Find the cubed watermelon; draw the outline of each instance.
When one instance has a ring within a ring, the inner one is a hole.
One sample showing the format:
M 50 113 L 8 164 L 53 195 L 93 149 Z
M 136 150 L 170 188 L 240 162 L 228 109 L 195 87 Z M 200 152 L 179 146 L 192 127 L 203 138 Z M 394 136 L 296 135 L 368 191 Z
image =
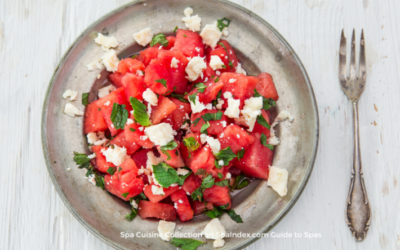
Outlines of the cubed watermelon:
M 183 54 L 181 51 L 161 50 L 158 54 L 158 61 L 169 69 L 171 80 L 167 85 L 169 90 L 175 92 L 179 94 L 183 94 L 187 90 L 188 82 L 185 76 L 185 69 L 189 61 Z M 176 68 L 171 66 L 171 62 L 173 58 L 179 61 Z
M 174 202 L 177 213 L 179 217 L 180 221 L 184 222 L 192 219 L 194 214 L 189 202 L 189 201 L 184 190 L 180 189 L 172 194 L 171 197 L 172 202 Z
M 219 110 L 214 109 L 212 110 L 203 110 L 202 112 L 198 113 L 192 113 L 191 118 L 191 123 L 192 121 L 191 127 L 191 131 L 195 133 L 200 132 L 201 128 L 205 123 L 204 118 L 203 120 L 202 116 L 208 113 L 214 114 L 218 112 L 224 112 Z M 213 121 L 209 121 L 210 125 L 211 126 L 207 129 L 207 133 L 210 135 L 219 135 L 224 129 L 227 125 L 228 121 L 227 115 L 226 117 L 223 113 L 221 120 Z M 196 119 L 200 119 L 197 124 L 196 126 L 194 122 L 194 121 L 198 120 Z
M 121 198 L 125 200 L 125 201 L 129 201 L 129 199 L 138 195 L 143 191 L 144 185 L 143 181 L 141 178 L 137 177 L 137 174 L 138 170 L 134 161 L 130 158 L 129 158 L 123 162 L 119 168 L 122 170 L 118 170 L 113 174 L 118 176 L 119 183 L 120 184 L 116 186 L 116 188 L 121 194 Z
M 107 150 L 107 147 L 99 146 L 92 146 L 92 150 L 96 155 L 96 159 L 95 157 L 96 162 L 96 166 L 95 166 L 98 171 L 105 173 L 107 173 L 107 170 L 111 167 L 116 167 L 113 163 L 109 162 L 106 161 L 106 157 L 102 154 L 101 150 Z
M 201 186 L 202 180 L 202 179 L 197 176 L 196 175 L 192 173 L 186 178 L 183 185 L 182 184 L 182 189 L 186 192 L 190 194 L 192 194 L 195 190 Z
M 221 49 L 221 48 L 225 50 L 228 54 L 229 59 L 231 62 L 233 66 L 233 69 L 232 67 L 228 67 L 228 64 L 227 66 L 230 70 L 231 72 L 235 72 L 239 61 L 237 57 L 235 52 L 231 46 L 228 41 L 224 40 L 219 40 L 221 41 L 217 44 L 216 49 Z M 223 44 L 224 46 L 220 45 Z
M 254 127 L 253 132 L 254 133 L 264 133 L 268 139 L 270 136 L 270 130 L 267 128 L 261 125 L 257 122 L 256 123 Z M 271 125 L 270 118 L 270 116 L 269 111 L 262 110 L 262 115 L 267 122 Z
M 136 74 L 138 70 L 144 72 L 145 68 L 145 67 L 144 63 L 136 59 L 128 58 L 127 58 L 120 60 L 120 61 L 118 65 L 118 69 L 117 71 L 123 75 L 124 75 L 127 73 L 131 73 Z
M 187 166 L 189 166 L 191 163 L 193 159 L 193 154 L 198 151 L 201 147 L 202 143 L 201 145 L 200 134 L 198 133 L 189 133 L 183 138 L 188 138 L 193 137 L 196 141 L 197 143 L 195 147 L 190 149 L 190 152 L 188 149 L 184 144 L 184 142 L 181 143 L 180 147 L 180 151 L 183 159 Z
M 127 151 L 127 154 L 130 155 L 132 154 L 141 148 L 141 145 L 137 144 L 138 143 L 131 142 L 127 140 L 126 133 L 125 131 L 121 131 L 117 136 L 113 138 L 110 142 L 111 145 L 116 145 L 119 147 L 125 147 Z
M 194 214 L 194 215 L 198 215 L 203 213 L 204 212 L 209 210 L 213 210 L 214 207 L 212 203 L 208 202 L 206 202 L 192 201 L 191 203 Z
M 174 46 L 176 38 L 175 36 L 167 36 L 166 39 L 168 40 L 168 44 L 165 48 L 164 46 L 160 48 L 161 44 L 157 43 L 155 45 L 151 46 L 149 44 L 149 47 L 154 47 L 159 49 L 160 50 L 169 50 Z
M 170 90 L 168 86 L 172 86 L 172 79 L 169 71 L 170 70 L 166 67 L 170 65 L 164 65 L 160 63 L 157 59 L 153 59 L 147 67 L 145 71 L 145 76 L 144 80 L 147 87 L 151 89 L 154 92 L 160 95 L 162 95 L 167 94 L 168 90 L 172 91 L 172 87 Z
M 150 64 L 151 60 L 156 59 L 158 55 L 159 50 L 158 47 L 151 47 L 144 50 L 140 51 L 140 55 L 137 58 L 137 60 L 141 61 L 146 66 L 148 66 Z
M 157 146 L 157 149 L 161 156 L 164 160 L 167 163 L 172 167 L 177 168 L 184 167 L 185 165 L 181 156 L 179 149 L 180 142 L 179 142 L 175 140 L 178 146 L 174 149 L 172 150 L 166 150 L 165 154 L 161 149 L 161 146 Z
M 210 148 L 207 144 L 197 151 L 198 152 L 193 153 L 193 158 L 191 162 L 190 163 L 189 167 L 195 174 L 199 174 L 199 176 L 204 176 L 198 172 L 200 169 L 204 169 L 206 172 L 211 174 L 215 177 L 217 177 L 219 171 L 215 166 L 215 158 Z
M 153 203 L 156 203 L 166 198 L 176 191 L 179 190 L 179 186 L 176 186 L 167 188 L 163 188 L 165 195 L 157 195 L 153 194 L 152 189 L 153 184 L 151 185 L 149 185 L 144 188 L 144 193 L 149 200 Z
M 139 147 L 141 146 L 145 148 L 151 148 L 153 147 L 153 143 L 149 140 L 149 138 L 144 137 L 145 135 L 144 131 L 144 127 L 137 123 L 133 122 L 132 124 L 125 124 L 125 126 L 124 131 L 126 140 L 130 142 L 134 145 L 139 145 Z M 132 114 L 130 119 L 134 120 L 134 119 Z M 147 138 L 144 140 L 142 139 Z
M 123 75 L 121 74 L 122 73 L 117 72 L 109 74 L 108 79 L 109 77 L 109 79 L 116 88 L 122 87 L 123 86 L 122 84 L 122 80 L 121 82 Z
M 259 94 L 263 96 L 268 99 L 268 98 L 272 98 L 273 100 L 277 101 L 279 97 L 274 83 L 271 75 L 267 73 L 262 73 L 257 76 L 259 80 L 258 84 L 257 84 L 256 88 Z
M 138 214 L 142 219 L 149 218 L 157 218 L 162 220 L 171 221 L 175 221 L 176 219 L 176 212 L 175 208 L 171 205 L 162 203 L 155 203 L 148 201 L 141 200 L 139 203 L 138 210 Z
M 225 186 L 225 187 L 215 185 L 210 188 L 204 190 L 203 195 L 203 197 L 205 201 L 213 203 L 214 206 L 224 206 L 228 204 L 229 204 L 227 208 L 228 210 L 231 206 L 231 199 L 229 191 L 229 188 Z
M 143 93 L 146 89 L 146 86 L 144 82 L 144 78 L 145 77 L 130 73 L 126 73 L 122 78 L 122 83 L 125 88 L 125 93 L 126 99 L 129 104 L 130 100 L 130 96 L 138 99 L 139 100 L 143 100 Z
M 222 81 L 224 85 L 222 89 L 222 98 L 225 102 L 223 106 L 226 109 L 228 102 L 223 96 L 224 92 L 231 92 L 235 100 L 240 98 L 241 102 L 240 108 L 242 108 L 245 100 L 253 96 L 255 87 L 258 83 L 258 78 L 251 76 L 246 76 L 242 74 L 230 73 L 226 72 L 221 74 L 219 81 Z
M 161 121 L 174 111 L 177 107 L 177 105 L 172 101 L 168 98 L 163 96 L 159 96 L 158 103 L 158 105 L 152 108 L 151 117 L 151 118 L 153 125 L 159 124 Z
M 87 134 L 92 132 L 103 131 L 107 130 L 108 126 L 103 117 L 99 106 L 98 105 L 98 101 L 95 101 L 87 105 L 84 117 L 84 133 Z
M 209 80 L 205 83 L 206 87 L 205 91 L 202 93 L 198 92 L 198 90 L 196 89 L 190 90 L 192 91 L 188 94 L 191 95 L 197 92 L 197 94 L 199 97 L 200 102 L 204 103 L 202 104 L 207 104 L 213 102 L 211 101 L 215 100 L 219 92 L 222 88 L 224 84 L 222 81 L 218 81 L 216 83 L 214 79 L 216 79 L 217 78 L 213 77 L 215 78 L 209 78 Z
M 177 31 L 175 44 L 172 50 L 178 50 L 182 52 L 186 57 L 193 57 L 198 56 L 203 57 L 204 55 L 204 45 L 202 41 L 202 39 L 198 33 L 188 30 L 178 29 Z
M 191 108 L 189 103 L 186 103 L 174 98 L 169 98 L 171 101 L 175 103 L 176 107 L 176 109 L 164 119 L 160 122 L 165 122 L 171 124 L 172 128 L 176 130 L 180 129 L 184 122 L 185 122 L 186 118 L 191 112 Z
M 237 125 L 232 124 L 232 125 L 227 126 L 223 131 L 223 135 L 219 136 L 218 137 L 219 140 L 221 145 L 221 149 L 226 149 L 229 145 L 231 149 L 235 154 L 240 150 L 247 147 L 251 144 L 252 144 L 254 140 L 252 136 L 250 136 L 247 132 Z
M 110 174 L 106 174 L 104 177 L 105 187 L 107 191 L 114 195 L 118 197 L 121 197 L 121 193 L 117 190 L 116 186 L 119 182 L 118 178 L 115 175 L 111 176 Z

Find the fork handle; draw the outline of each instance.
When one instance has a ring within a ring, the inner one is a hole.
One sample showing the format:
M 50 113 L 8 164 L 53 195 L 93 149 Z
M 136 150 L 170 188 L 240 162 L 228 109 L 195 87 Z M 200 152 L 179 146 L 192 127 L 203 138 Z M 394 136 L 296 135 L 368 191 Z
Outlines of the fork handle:
M 368 230 L 370 226 L 371 214 L 370 204 L 368 199 L 364 181 L 362 168 L 360 148 L 359 132 L 358 101 L 353 101 L 352 104 L 353 108 L 354 134 L 354 153 L 353 166 L 352 170 L 350 188 L 347 200 L 346 209 L 346 221 L 349 227 L 352 232 L 353 236 L 356 240 L 361 241 L 366 237 Z

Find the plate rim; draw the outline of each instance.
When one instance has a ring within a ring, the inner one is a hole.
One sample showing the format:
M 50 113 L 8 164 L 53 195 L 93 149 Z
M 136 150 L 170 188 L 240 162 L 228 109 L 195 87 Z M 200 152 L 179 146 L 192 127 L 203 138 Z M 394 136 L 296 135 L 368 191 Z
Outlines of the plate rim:
M 54 187 L 64 204 L 68 209 L 81 224 L 96 237 L 112 247 L 119 249 L 127 249 L 98 232 L 95 228 L 88 224 L 69 202 L 61 188 L 52 170 L 48 151 L 46 123 L 48 112 L 48 107 L 49 95 L 54 83 L 54 81 L 71 50 L 76 46 L 78 41 L 84 37 L 87 33 L 90 30 L 101 22 L 128 7 L 138 4 L 147 2 L 144 0 L 134 0 L 115 9 L 109 12 L 90 24 L 87 28 L 80 33 L 62 56 L 52 75 L 45 94 L 42 110 L 41 125 L 41 132 L 42 148 L 47 170 Z M 264 19 L 252 11 L 238 4 L 225 0 L 210 0 L 208 1 L 219 2 L 234 7 L 248 14 L 267 27 L 286 48 L 291 54 L 292 59 L 297 63 L 306 83 L 311 95 L 312 107 L 312 111 L 315 116 L 315 137 L 314 146 L 311 151 L 310 161 L 305 172 L 304 178 L 301 182 L 296 192 L 286 206 L 271 224 L 262 228 L 258 233 L 267 233 L 275 227 L 289 212 L 297 202 L 304 190 L 309 180 L 315 164 L 319 142 L 319 115 L 317 102 L 311 82 L 304 66 L 297 54 L 283 36 L 271 25 Z M 261 238 L 255 237 L 244 240 L 233 247 L 232 249 L 242 249 L 252 244 Z

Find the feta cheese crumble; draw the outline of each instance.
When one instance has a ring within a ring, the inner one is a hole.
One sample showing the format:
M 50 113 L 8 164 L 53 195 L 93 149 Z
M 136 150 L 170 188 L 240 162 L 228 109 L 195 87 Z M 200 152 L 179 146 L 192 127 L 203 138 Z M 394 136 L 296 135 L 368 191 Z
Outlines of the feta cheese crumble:
M 171 238 L 175 230 L 176 223 L 172 222 L 168 222 L 163 220 L 160 220 L 158 226 L 159 237 L 164 241 L 170 241 Z
M 102 88 L 98 90 L 98 97 L 101 98 L 108 95 L 116 89 L 113 85 L 109 85 L 107 86 Z
M 220 222 L 218 218 L 214 218 L 209 222 L 201 233 L 202 234 L 208 239 L 214 239 L 214 247 L 218 247 L 223 246 L 224 242 L 223 238 L 226 236 L 226 232 L 225 229 Z
M 270 137 L 268 141 L 269 144 L 274 146 L 279 144 L 280 142 L 279 138 L 276 137 L 274 128 L 277 124 L 286 120 L 289 120 L 289 122 L 293 122 L 294 118 L 288 111 L 281 111 L 275 119 L 271 126 L 270 131 Z
M 107 37 L 109 36 L 105 36 L 101 33 L 98 33 L 98 35 L 94 41 L 102 47 L 103 51 L 108 51 L 109 49 L 117 47 L 119 44 L 116 38 L 113 36 Z
M 215 154 L 219 152 L 221 148 L 221 145 L 218 139 L 214 139 L 213 137 L 208 136 L 207 135 L 206 140 L 211 149 L 214 154 L 215 152 Z
M 207 135 L 205 134 L 201 134 L 200 137 L 201 143 L 204 144 L 207 142 Z
M 92 71 L 96 69 L 101 69 L 102 64 L 101 63 L 101 59 L 98 59 L 94 61 L 86 65 L 86 66 L 88 70 L 88 71 Z
M 178 68 L 178 63 L 180 63 L 180 61 L 174 57 L 173 57 L 171 61 L 171 63 L 170 67 L 173 68 Z
M 177 174 L 180 175 L 185 175 L 189 173 L 189 170 L 182 168 L 178 168 L 177 170 Z
M 246 100 L 245 99 L 245 104 L 241 113 L 245 119 L 246 124 L 249 126 L 248 132 L 252 132 L 253 130 L 258 116 L 261 115 L 261 110 L 263 106 L 263 101 L 262 97 L 252 97 Z
M 203 70 L 207 69 L 207 65 L 203 58 L 198 56 L 196 57 L 191 58 L 186 68 L 185 67 L 185 72 L 186 72 L 188 76 L 187 75 L 188 80 L 193 81 L 194 81 L 199 77 Z
M 217 44 L 220 39 L 222 34 L 218 27 L 215 25 L 211 24 L 207 24 L 203 29 L 200 35 L 202 38 L 203 39 L 203 43 L 209 46 L 213 49 L 215 48 Z
M 115 51 L 116 50 L 111 49 L 107 51 L 101 58 L 103 64 L 106 68 L 107 71 L 112 72 L 113 72 L 117 71 L 119 62 L 119 59 Z
M 144 46 L 148 45 L 152 40 L 153 36 L 153 34 L 150 28 L 146 28 L 138 32 L 133 34 L 133 37 L 134 39 L 139 45 Z
M 218 99 L 218 102 L 216 106 L 217 109 L 222 109 L 222 105 L 224 104 L 224 100 L 220 99 Z
M 267 185 L 272 187 L 279 195 L 283 197 L 287 194 L 287 193 L 288 171 L 286 169 L 282 169 L 277 167 L 271 166 L 269 169 L 269 174 L 267 182 Z
M 225 243 L 226 242 L 222 239 L 218 239 L 213 242 L 213 247 L 216 248 L 223 247 Z
M 143 92 L 143 99 L 153 106 L 156 106 L 158 103 L 158 98 L 156 94 L 149 88 L 147 88 L 146 91 Z
M 207 108 L 204 104 L 200 102 L 199 97 L 200 96 L 196 96 L 195 101 L 195 105 L 190 99 L 189 101 L 193 114 L 199 113 L 203 111 L 203 110 Z
M 210 61 L 209 66 L 210 64 L 210 67 L 214 70 L 222 69 L 223 67 L 224 66 L 225 66 L 220 57 L 215 55 L 212 55 Z
M 153 185 L 152 184 L 151 190 L 154 195 L 165 195 L 163 188 L 159 186 Z
M 94 186 L 96 186 L 95 175 L 93 174 L 89 176 L 87 177 L 89 178 L 87 178 L 90 183 Z
M 246 71 L 242 68 L 241 63 L 238 63 L 237 67 L 236 68 L 236 73 L 247 75 Z
M 113 163 L 116 166 L 118 166 L 122 164 L 128 156 L 127 155 L 127 151 L 125 147 L 119 147 L 116 145 L 114 145 L 114 148 L 109 147 L 107 150 L 102 149 L 102 154 L 106 157 L 106 161 L 109 162 Z
M 76 92 L 78 91 L 74 91 L 70 89 L 68 89 L 63 93 L 62 97 L 65 99 L 67 99 L 69 96 L 70 100 L 71 101 L 77 100 L 76 99 L 78 93 Z
M 228 172 L 226 175 L 226 179 L 230 179 L 231 177 L 231 173 Z
M 233 78 L 231 78 L 230 80 L 229 78 L 229 83 L 235 83 L 237 80 Z
M 240 104 L 240 100 L 239 99 L 237 100 L 233 99 L 232 93 L 230 92 L 225 92 L 223 96 L 227 99 L 228 103 L 228 108 L 226 109 L 224 114 L 231 118 L 239 118 L 240 109 L 239 108 Z
M 193 13 L 193 9 L 189 7 L 185 9 L 184 12 L 185 17 L 182 18 L 182 20 L 185 24 L 186 28 L 194 32 L 200 31 L 201 27 L 201 18 L 197 15 L 191 16 Z
M 150 126 L 145 128 L 144 132 L 155 145 L 159 146 L 163 146 L 167 144 L 174 139 L 174 131 L 169 123 L 161 123 L 156 125 Z
M 64 112 L 65 114 L 71 117 L 79 116 L 83 116 L 81 115 L 85 114 L 76 107 L 70 103 L 67 103 L 65 107 Z

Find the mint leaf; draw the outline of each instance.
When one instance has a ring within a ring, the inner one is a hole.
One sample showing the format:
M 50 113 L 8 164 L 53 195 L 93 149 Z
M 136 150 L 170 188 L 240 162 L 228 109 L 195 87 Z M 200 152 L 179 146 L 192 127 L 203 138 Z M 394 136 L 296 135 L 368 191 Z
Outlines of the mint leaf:
M 214 81 L 215 83 L 219 81 L 219 77 L 217 77 Z
M 256 97 L 262 97 L 263 101 L 263 108 L 264 110 L 268 110 L 269 108 L 277 106 L 276 105 L 276 101 L 271 98 L 268 99 L 264 97 L 258 93 L 257 89 L 254 89 L 254 93 L 255 92 L 253 96 Z
M 137 210 L 132 207 L 131 212 L 130 214 L 129 212 L 129 214 L 124 217 L 129 221 L 133 220 L 136 216 L 137 214 Z
M 257 123 L 258 123 L 263 126 L 267 128 L 268 129 L 270 129 L 270 125 L 268 123 L 262 115 L 261 113 L 257 118 Z
M 237 185 L 236 189 L 238 190 L 242 189 L 250 184 L 250 180 L 249 179 L 245 179 L 243 180 Z
M 222 180 L 224 181 L 215 182 L 214 186 L 215 185 L 223 187 L 228 187 L 229 185 L 229 181 L 227 180 Z
M 239 161 L 241 159 L 244 157 L 245 150 L 243 147 L 240 151 L 239 150 L 237 156 Z
M 202 182 L 201 187 L 204 191 L 204 189 L 210 188 L 214 185 L 215 179 L 211 176 L 213 175 L 208 175 L 208 176 L 204 178 Z
M 133 97 L 130 97 L 130 102 L 134 112 L 134 118 L 137 122 L 143 126 L 148 126 L 151 124 L 149 118 L 147 111 L 146 105 L 141 102 L 137 99 Z
M 206 212 L 204 214 L 213 219 L 214 218 L 219 218 L 223 215 L 224 211 L 218 207 L 214 207 L 214 209 Z
M 121 105 L 117 103 L 114 103 L 113 106 L 111 116 L 110 118 L 114 125 L 115 129 L 123 129 L 128 118 L 129 114 L 127 110 L 125 109 L 125 105 Z
M 200 118 L 198 118 L 194 120 L 193 123 L 196 127 L 197 125 L 200 120 Z
M 135 132 L 136 130 L 137 129 L 131 128 L 129 128 L 131 132 Z
M 229 65 L 232 69 L 234 66 L 231 60 L 229 58 Z
M 215 100 L 212 101 L 213 106 L 215 107 L 218 103 L 218 99 L 221 99 L 222 91 L 223 90 L 220 90 L 217 95 Z
M 175 27 L 173 32 L 176 33 L 178 28 L 178 26 Z
M 219 162 L 219 160 L 223 160 L 224 162 L 224 166 L 227 166 L 232 159 L 236 158 L 236 154 L 234 154 L 229 145 L 228 147 L 222 150 L 216 154 L 215 155 L 216 158 Z
M 185 99 L 184 100 L 184 96 L 173 92 L 170 96 L 177 99 L 182 102 L 186 103 L 190 103 Z
M 74 158 L 73 158 L 77 165 L 81 165 L 86 163 L 89 162 L 90 162 L 90 160 L 87 156 L 86 154 L 82 154 L 80 153 L 74 152 Z
M 162 187 L 167 188 L 171 185 L 176 183 L 180 181 L 180 179 L 175 169 L 170 166 L 167 163 L 163 162 L 156 165 L 153 165 L 153 171 L 154 177 L 157 181 Z
M 196 102 L 196 98 L 197 92 L 191 95 L 189 95 L 189 99 L 191 103 L 192 102 L 195 106 Z
M 250 182 L 247 178 L 246 179 L 244 174 L 240 174 L 240 175 L 236 177 L 234 184 L 232 185 L 231 190 L 238 190 L 243 188 L 249 185 L 250 183 Z
M 274 146 L 267 143 L 267 139 L 264 133 L 262 133 L 260 138 L 261 144 L 265 146 L 266 147 L 267 147 L 271 150 L 275 149 L 274 148 Z
M 196 201 L 196 200 L 201 202 L 203 198 L 203 191 L 202 193 L 201 188 L 197 188 L 191 195 L 192 200 L 195 201 Z
M 193 239 L 183 238 L 174 238 L 169 242 L 173 245 L 182 249 L 183 250 L 195 250 L 201 245 L 205 244 L 205 242 Z
M 105 187 L 105 181 L 103 176 L 100 176 L 96 171 L 95 176 L 96 186 L 101 187 L 104 191 Z
M 114 174 L 116 170 L 117 169 L 113 167 L 109 167 L 106 172 L 110 174 L 110 175 L 114 175 Z
M 217 26 L 221 32 L 222 32 L 225 27 L 228 27 L 231 21 L 231 20 L 228 19 L 224 17 L 223 19 L 217 20 Z
M 136 59 L 134 58 L 138 57 L 137 53 L 136 55 L 134 55 L 130 58 L 132 59 Z
M 82 105 L 87 106 L 89 102 L 88 103 L 89 93 L 82 93 Z
M 242 219 L 241 219 L 240 215 L 237 215 L 233 209 L 229 210 L 228 209 L 227 213 L 231 218 L 233 220 L 238 223 L 243 223 Z
M 223 177 L 224 176 L 220 173 L 218 173 L 218 178 L 222 179 Z
M 205 122 L 212 121 L 214 121 L 221 120 L 223 115 L 222 111 L 218 111 L 217 113 L 207 113 L 202 116 L 201 116 Z
M 167 160 L 170 160 L 171 158 L 170 154 L 169 154 L 168 150 L 175 150 L 173 149 L 177 148 L 178 145 L 174 140 L 165 145 L 160 147 L 161 151 L 168 156 Z
M 125 199 L 129 194 L 129 192 L 125 192 L 127 193 L 122 193 L 122 195 Z
M 169 41 L 167 40 L 165 35 L 161 33 L 159 34 L 158 34 L 153 37 L 151 43 L 150 41 L 150 46 L 152 47 L 158 43 L 159 44 L 165 47 L 167 47 L 169 43 Z
M 197 92 L 203 93 L 204 93 L 204 92 L 207 87 L 204 83 L 197 83 L 195 86 L 195 88 L 199 91 Z
M 154 81 L 160 83 L 166 88 L 167 88 L 167 83 L 165 79 L 159 79 L 157 80 Z
M 210 126 L 210 124 L 211 123 L 207 122 L 203 124 L 200 130 L 200 133 L 203 134 L 208 134 L 207 130 Z
M 197 150 L 200 146 L 200 145 L 194 137 L 187 137 L 189 138 L 184 138 L 183 140 L 183 144 L 185 145 L 188 150 L 189 151 L 193 151 Z

